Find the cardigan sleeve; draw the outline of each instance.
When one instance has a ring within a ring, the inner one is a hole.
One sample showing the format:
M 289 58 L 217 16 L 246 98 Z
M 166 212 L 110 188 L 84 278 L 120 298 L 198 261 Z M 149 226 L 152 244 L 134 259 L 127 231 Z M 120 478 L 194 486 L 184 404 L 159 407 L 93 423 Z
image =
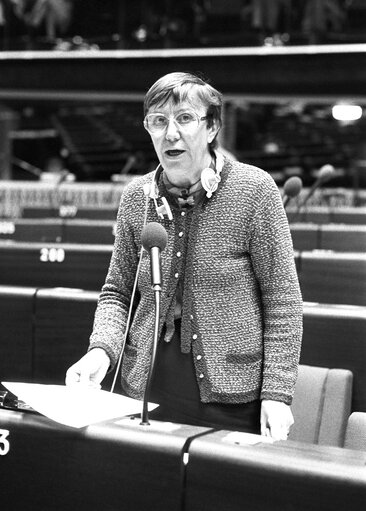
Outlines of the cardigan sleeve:
M 131 215 L 131 207 L 133 207 L 128 186 L 122 195 L 117 217 L 115 241 L 107 275 L 99 297 L 95 314 L 92 334 L 90 338 L 89 349 L 100 347 L 106 351 L 111 361 L 111 369 L 116 363 L 122 347 L 135 276 L 137 270 L 139 254 L 135 239 L 133 226 L 127 220 Z
M 252 219 L 250 233 L 250 254 L 255 274 L 260 286 L 263 310 L 264 332 L 264 347 L 263 376 L 261 394 L 261 399 L 272 399 L 291 404 L 297 376 L 302 336 L 302 298 L 296 270 L 292 240 L 288 222 L 279 191 L 275 183 L 269 174 L 264 173 L 256 193 L 253 206 L 255 212 Z

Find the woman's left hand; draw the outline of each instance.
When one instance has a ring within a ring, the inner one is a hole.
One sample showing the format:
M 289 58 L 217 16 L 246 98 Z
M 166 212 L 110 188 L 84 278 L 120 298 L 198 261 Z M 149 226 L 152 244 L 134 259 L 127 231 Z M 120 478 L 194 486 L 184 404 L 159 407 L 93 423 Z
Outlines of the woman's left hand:
M 289 405 L 279 401 L 269 400 L 262 400 L 260 421 L 261 425 L 261 435 L 272 437 L 275 440 L 286 440 L 288 436 L 290 428 L 294 422 L 293 416 Z

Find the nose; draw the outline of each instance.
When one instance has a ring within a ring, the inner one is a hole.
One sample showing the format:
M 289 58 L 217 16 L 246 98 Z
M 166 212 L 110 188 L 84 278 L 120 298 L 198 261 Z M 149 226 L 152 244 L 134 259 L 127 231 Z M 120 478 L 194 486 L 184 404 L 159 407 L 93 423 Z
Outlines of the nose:
M 176 140 L 180 138 L 180 133 L 177 125 L 174 119 L 175 118 L 170 117 L 169 120 L 168 125 L 166 129 L 166 133 L 165 136 L 167 140 Z

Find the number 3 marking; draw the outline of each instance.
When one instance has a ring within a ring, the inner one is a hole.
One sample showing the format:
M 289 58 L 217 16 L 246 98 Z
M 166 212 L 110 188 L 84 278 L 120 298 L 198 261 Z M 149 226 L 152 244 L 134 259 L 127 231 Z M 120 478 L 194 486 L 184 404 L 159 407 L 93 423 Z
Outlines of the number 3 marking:
M 7 438 L 9 434 L 9 432 L 8 430 L 0 429 L 0 455 L 7 455 L 10 449 L 10 444 Z

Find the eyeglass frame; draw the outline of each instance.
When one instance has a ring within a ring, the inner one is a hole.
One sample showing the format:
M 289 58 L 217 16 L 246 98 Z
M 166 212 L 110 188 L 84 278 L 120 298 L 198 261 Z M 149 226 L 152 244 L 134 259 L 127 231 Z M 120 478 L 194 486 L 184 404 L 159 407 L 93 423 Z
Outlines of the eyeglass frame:
M 197 130 L 199 126 L 199 125 L 202 120 L 206 120 L 211 116 L 209 115 L 208 115 L 201 117 L 195 112 L 193 111 L 182 111 L 182 112 L 175 114 L 176 115 L 171 114 L 168 116 L 162 113 L 158 112 L 153 112 L 146 115 L 143 121 L 144 128 L 152 135 L 156 134 L 163 133 L 168 129 L 170 121 L 172 117 L 175 124 L 175 126 L 180 130 L 185 130 L 184 125 L 183 126 L 178 123 L 175 118 L 175 116 L 184 114 L 185 113 L 189 113 L 195 116 L 197 121 Z M 146 120 L 149 115 L 160 115 L 164 117 L 168 120 L 168 123 L 165 128 L 161 129 L 159 129 L 156 131 L 150 131 L 147 126 L 147 122 Z

